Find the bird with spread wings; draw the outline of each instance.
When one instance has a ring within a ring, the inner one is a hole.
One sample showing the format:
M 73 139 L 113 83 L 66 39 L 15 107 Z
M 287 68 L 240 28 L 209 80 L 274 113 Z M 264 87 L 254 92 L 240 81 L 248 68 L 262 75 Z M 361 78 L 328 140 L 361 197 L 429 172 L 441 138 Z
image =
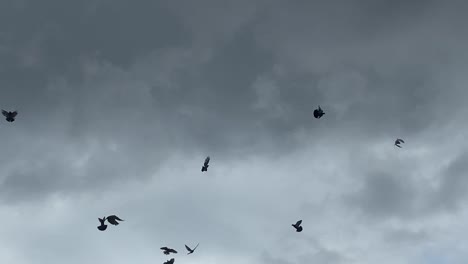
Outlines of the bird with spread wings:
M 193 254 L 196 249 L 197 248 L 199 244 L 197 244 L 195 248 L 192 249 L 186 245 L 185 244 L 185 248 L 186 248 L 188 252 L 187 255 L 192 254 Z
M 173 259 L 172 257 L 171 259 L 163 263 L 164 264 L 173 264 L 175 261 L 174 257 Z
M 395 143 L 393 144 L 396 146 L 400 148 L 401 148 L 400 144 L 403 143 L 405 143 L 404 140 L 400 139 L 396 139 Z
M 9 122 L 11 122 L 15 121 L 15 118 L 17 115 L 18 114 L 17 111 L 7 111 L 2 109 L 2 114 L 7 118 L 5 119 Z
M 161 247 L 160 249 L 164 251 L 162 252 L 166 255 L 169 255 L 171 253 L 177 254 L 178 252 L 175 250 L 171 248 L 165 247 Z

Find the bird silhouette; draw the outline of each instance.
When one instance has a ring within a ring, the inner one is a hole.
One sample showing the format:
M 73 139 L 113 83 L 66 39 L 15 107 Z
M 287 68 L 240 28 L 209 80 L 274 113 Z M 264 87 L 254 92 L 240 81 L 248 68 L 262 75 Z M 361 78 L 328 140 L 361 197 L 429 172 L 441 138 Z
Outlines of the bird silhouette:
M 188 255 L 194 253 L 194 252 L 198 246 L 200 244 L 196 244 L 198 245 L 193 249 L 192 249 L 186 245 L 185 244 L 185 248 L 189 251 L 187 254 Z
M 400 139 L 396 139 L 394 145 L 400 148 L 401 148 L 400 144 L 403 143 L 405 143 L 404 140 Z
M 174 258 L 170 258 L 172 259 L 168 260 L 162 264 L 172 264 L 176 261 L 175 260 Z
M 107 225 L 105 225 L 105 223 L 106 217 L 101 218 L 103 219 L 99 218 L 98 219 L 100 222 L 100 226 L 96 227 L 99 229 L 97 230 L 104 231 L 107 229 Z
M 11 122 L 15 121 L 15 118 L 17 114 L 17 111 L 12 111 L 14 112 L 3 110 L 2 108 L 2 114 L 6 117 L 6 121 Z
M 314 117 L 318 119 L 319 119 L 325 114 L 319 105 L 317 110 L 316 108 L 313 113 Z
M 292 225 L 296 230 L 296 232 L 301 232 L 303 229 L 302 225 L 301 227 L 302 220 L 300 220 L 295 223 L 297 224 L 292 224 Z
M 107 221 L 111 224 L 117 226 L 115 225 L 119 225 L 120 224 L 116 221 L 125 221 L 121 219 L 115 215 L 112 215 L 107 217 Z
M 173 249 L 166 247 L 161 247 L 160 249 L 164 251 L 162 252 L 166 255 L 169 255 L 171 253 L 177 254 L 177 251 Z
M 201 170 L 203 172 L 208 170 L 209 164 L 208 166 L 210 159 L 209 155 L 208 158 L 207 156 L 204 162 L 204 164 Z

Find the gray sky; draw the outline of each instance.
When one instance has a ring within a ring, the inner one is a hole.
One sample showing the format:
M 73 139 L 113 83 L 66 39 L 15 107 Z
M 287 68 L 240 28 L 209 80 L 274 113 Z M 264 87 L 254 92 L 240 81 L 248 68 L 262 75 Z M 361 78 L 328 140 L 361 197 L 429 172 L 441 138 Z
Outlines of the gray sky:
M 466 1 L 335 0 L 329 1 L 232 0 L 186 0 L 166 1 L 88 0 L 74 1 L 52 0 L 0 0 L 0 108 L 20 111 L 16 123 L 0 122 L 0 137 L 4 138 L 0 158 L 0 262 L 9 264 L 162 263 L 172 257 L 161 254 L 160 246 L 177 248 L 176 263 L 197 264 L 288 264 L 311 263 L 334 264 L 446 264 L 460 264 L 468 258 L 468 204 L 467 101 L 468 41 Z M 99 233 L 97 218 L 115 213 L 126 221 Z M 314 119 L 312 113 L 319 103 L 327 114 L 320 120 Z M 205 156 L 212 156 L 210 170 L 202 174 L 200 170 Z M 297 234 L 290 225 L 302 218 L 304 231 Z M 200 245 L 194 255 L 185 255 L 184 243 L 192 246 Z M 407 141 L 400 150 L 392 145 L 397 137 Z

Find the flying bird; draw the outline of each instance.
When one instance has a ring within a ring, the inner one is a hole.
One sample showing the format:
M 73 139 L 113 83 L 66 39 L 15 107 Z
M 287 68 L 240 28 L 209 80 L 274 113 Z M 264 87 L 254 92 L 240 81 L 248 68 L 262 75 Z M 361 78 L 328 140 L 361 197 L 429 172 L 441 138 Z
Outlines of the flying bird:
M 402 147 L 398 144 L 405 143 L 404 140 L 400 139 L 396 139 L 395 143 L 393 144 L 396 146 L 400 148 Z
M 319 105 L 317 110 L 316 108 L 313 113 L 314 117 L 318 119 L 319 119 L 325 114 Z
M 161 247 L 160 249 L 164 251 L 162 252 L 166 255 L 169 255 L 171 253 L 177 254 L 177 251 L 173 249 L 166 247 Z
M 96 227 L 99 229 L 97 230 L 104 231 L 107 229 L 107 225 L 105 225 L 105 223 L 106 217 L 101 218 L 103 219 L 99 218 L 98 219 L 100 222 L 100 226 Z
M 292 224 L 292 225 L 296 230 L 296 232 L 301 232 L 303 229 L 302 225 L 301 227 L 302 220 L 300 220 L 295 223 L 297 224 Z
M 194 253 L 194 252 L 198 246 L 200 244 L 196 244 L 198 245 L 193 249 L 192 249 L 186 245 L 185 244 L 185 248 L 189 251 L 187 254 L 188 255 Z
M 173 259 L 172 257 L 171 259 L 163 263 L 164 264 L 173 264 L 175 261 L 174 257 Z
M 17 114 L 17 111 L 12 111 L 14 112 L 3 110 L 2 108 L 2 114 L 7 118 L 5 119 L 9 122 L 11 122 L 15 121 L 15 118 Z
M 204 162 L 204 164 L 201 170 L 203 172 L 208 170 L 209 164 L 208 166 L 210 159 L 209 155 L 208 158 L 207 156 Z
M 117 226 L 115 225 L 119 225 L 120 224 L 116 221 L 125 221 L 121 219 L 115 215 L 112 215 L 107 217 L 107 221 L 111 224 Z

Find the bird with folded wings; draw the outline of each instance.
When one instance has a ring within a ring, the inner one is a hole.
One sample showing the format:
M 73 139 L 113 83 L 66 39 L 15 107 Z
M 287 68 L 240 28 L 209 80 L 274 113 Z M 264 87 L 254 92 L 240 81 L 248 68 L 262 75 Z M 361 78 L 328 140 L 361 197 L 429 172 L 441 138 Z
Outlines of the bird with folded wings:
M 203 172 L 208 170 L 210 159 L 209 155 L 208 158 L 207 156 L 204 162 L 204 164 L 201 170 Z

